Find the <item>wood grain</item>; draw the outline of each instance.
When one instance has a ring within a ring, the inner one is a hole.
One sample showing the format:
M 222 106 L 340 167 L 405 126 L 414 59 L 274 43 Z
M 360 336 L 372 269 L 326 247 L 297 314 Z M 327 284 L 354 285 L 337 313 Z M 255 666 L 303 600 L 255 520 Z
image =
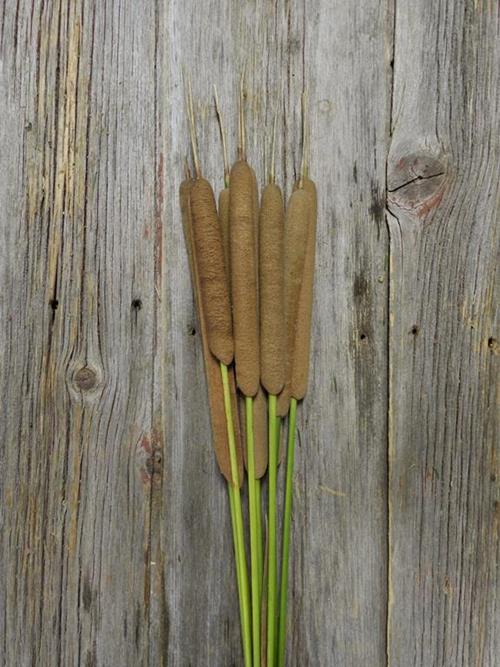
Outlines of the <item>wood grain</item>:
M 499 58 L 497 3 L 454 3 L 440 0 L 431 6 L 422 1 L 396 4 L 392 136 L 388 160 L 389 218 L 391 275 L 390 314 L 390 427 L 389 450 L 390 474 L 390 548 L 389 665 L 495 666 L 500 654 L 498 592 L 498 424 L 498 355 L 494 354 L 498 328 L 498 290 L 495 298 L 495 268 L 498 260 L 499 178 L 498 104 Z
M 0 664 L 93 667 L 229 665 L 242 664 L 227 492 L 213 456 L 202 358 L 177 195 L 189 146 L 183 98 L 182 66 L 192 73 L 203 172 L 217 191 L 223 187 L 222 157 L 211 87 L 216 82 L 228 131 L 230 160 L 235 159 L 237 83 L 244 64 L 247 72 L 247 153 L 262 185 L 264 148 L 279 99 L 277 178 L 288 198 L 300 164 L 300 93 L 308 88 L 311 120 L 311 176 L 318 185 L 317 259 L 310 388 L 299 413 L 290 591 L 288 665 L 421 667 L 433 665 L 493 667 L 498 653 L 498 459 L 497 392 L 499 344 L 495 260 L 498 249 L 498 6 L 490 0 L 438 0 L 434 4 L 393 0 L 284 2 L 212 0 L 158 0 L 154 2 L 2 0 L 0 10 L 0 123 L 1 317 L 2 335 L 0 447 Z
M 162 261 L 162 167 L 157 128 L 158 104 L 155 43 L 157 31 L 154 9 L 126 3 L 4 3 L 2 37 L 6 130 L 2 153 L 4 253 L 4 318 L 8 343 L 2 367 L 3 405 L 8 406 L 2 424 L 2 582 L 0 663 L 8 665 L 145 665 L 153 637 L 149 623 L 153 590 L 160 565 L 151 535 L 157 520 L 155 498 L 161 489 L 163 433 L 159 387 L 164 338 L 158 334 Z

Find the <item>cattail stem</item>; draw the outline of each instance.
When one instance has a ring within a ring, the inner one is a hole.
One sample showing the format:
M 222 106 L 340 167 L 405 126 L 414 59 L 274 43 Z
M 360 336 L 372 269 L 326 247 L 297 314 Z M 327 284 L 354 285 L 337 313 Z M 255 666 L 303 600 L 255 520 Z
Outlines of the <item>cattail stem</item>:
M 259 595 L 259 602 L 262 598 L 263 578 L 264 559 L 263 544 L 262 517 L 261 509 L 262 505 L 261 496 L 261 479 L 255 479 L 255 493 L 256 515 L 256 526 L 258 550 L 258 573 Z
M 250 540 L 251 568 L 252 623 L 252 635 L 253 655 L 254 665 L 258 665 L 260 657 L 260 595 L 259 572 L 259 549 L 257 527 L 257 502 L 255 468 L 254 432 L 253 425 L 253 397 L 245 397 L 245 412 L 247 452 L 247 463 L 249 498 L 249 518 Z
M 198 157 L 197 142 L 195 127 L 195 120 L 193 100 L 192 92 L 191 79 L 188 77 L 187 88 L 187 98 L 186 98 L 189 126 L 190 139 L 191 143 L 196 178 L 201 178 L 201 170 Z
M 223 155 L 224 179 L 224 186 L 226 189 L 229 185 L 229 172 L 230 174 L 229 166 L 227 150 L 226 140 L 226 136 L 221 112 L 219 102 L 216 86 L 214 84 L 214 93 L 216 112 L 218 120 L 219 127 L 221 138 L 222 149 Z
M 245 630 L 243 625 L 243 621 L 245 614 L 244 606 L 243 585 L 240 558 L 237 557 L 239 546 L 239 541 L 236 520 L 235 491 L 232 483 L 228 481 L 227 483 L 230 511 L 233 540 L 235 555 L 235 560 L 239 605 L 240 617 L 242 636 L 242 641 L 243 639 Z M 243 641 L 244 651 L 245 649 L 245 644 Z M 247 663 L 245 660 L 245 664 L 247 667 Z
M 288 588 L 289 555 L 291 524 L 292 505 L 293 497 L 292 493 L 295 446 L 295 432 L 297 403 L 296 399 L 292 398 L 290 403 L 286 474 L 285 491 L 285 500 L 283 520 L 282 553 L 280 594 L 279 628 L 278 641 L 278 667 L 285 667 L 286 632 Z
M 226 365 L 222 363 L 220 365 L 223 388 L 224 403 L 226 416 L 232 480 L 229 491 L 234 511 L 234 519 L 233 523 L 234 529 L 234 544 L 240 600 L 240 607 L 243 647 L 245 667 L 252 667 L 252 643 L 249 586 L 244 540 L 243 518 L 239 482 L 234 429 L 232 415 L 232 408 L 228 369 Z
M 268 504 L 268 578 L 267 607 L 267 663 L 269 667 L 275 664 L 277 600 L 277 474 L 278 452 L 276 437 L 276 395 L 270 394 L 268 398 L 269 404 L 269 460 L 268 469 L 269 473 Z
M 244 100 L 245 96 L 244 89 L 244 82 L 245 72 L 243 71 L 240 78 L 239 93 L 239 112 L 238 135 L 238 159 L 242 160 L 246 160 L 246 146 L 245 123 L 245 109 Z

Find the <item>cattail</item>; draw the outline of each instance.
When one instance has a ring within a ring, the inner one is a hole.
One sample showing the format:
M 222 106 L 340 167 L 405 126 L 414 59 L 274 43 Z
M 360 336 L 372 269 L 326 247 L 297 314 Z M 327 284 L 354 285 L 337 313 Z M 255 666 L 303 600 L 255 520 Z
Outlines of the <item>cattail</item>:
M 285 315 L 287 336 L 286 340 L 287 352 L 285 385 L 277 401 L 277 416 L 287 416 L 291 395 L 291 381 L 294 357 L 294 347 L 297 322 L 297 314 L 305 262 L 310 214 L 313 203 L 311 193 L 302 188 L 294 191 L 290 198 L 286 214 L 285 233 Z
M 222 237 L 224 252 L 224 258 L 229 289 L 229 294 L 231 294 L 230 287 L 231 268 L 230 261 L 230 244 L 229 221 L 229 206 L 230 190 L 228 186 L 219 192 L 218 209 L 218 213 Z
M 194 244 L 190 196 L 195 181 L 188 178 L 181 183 L 179 194 L 182 219 L 196 305 L 198 312 L 208 394 L 213 438 L 213 443 L 216 459 L 221 472 L 228 482 L 232 482 L 226 415 L 224 407 L 222 382 L 219 363 L 210 350 L 207 342 L 206 319 L 204 313 L 200 292 L 200 284 L 196 251 Z M 236 402 L 236 393 L 234 385 L 234 374 L 230 370 L 230 378 L 233 390 L 233 416 L 238 462 L 239 482 L 240 486 L 243 479 L 243 472 L 240 431 L 238 414 L 235 408 Z
M 284 329 L 284 220 L 283 201 L 281 191 L 277 185 L 270 183 L 264 189 L 262 196 L 259 226 L 259 261 L 260 277 L 259 283 L 260 305 L 260 341 L 261 383 L 270 394 L 279 394 L 284 385 L 285 373 L 284 344 L 285 340 Z
M 254 203 L 254 172 L 245 160 L 238 160 L 232 167 L 230 175 L 230 238 L 231 260 L 231 285 L 233 310 L 234 344 L 237 383 L 244 396 L 255 396 L 259 387 L 259 340 L 257 294 L 256 239 Z
M 231 312 L 221 233 L 213 191 L 207 180 L 198 177 L 193 183 L 190 197 L 193 222 L 194 241 L 198 266 L 202 304 L 206 322 L 208 343 L 211 353 L 226 365 L 232 363 L 234 351 Z
M 255 470 L 254 474 L 256 479 L 262 478 L 266 473 L 268 461 L 268 449 L 267 445 L 268 435 L 268 422 L 267 399 L 265 393 L 260 386 L 253 400 L 253 428 L 254 446 Z M 242 401 L 240 407 L 240 418 L 242 433 L 244 460 L 245 465 L 247 468 L 246 449 L 246 434 L 245 402 Z
M 288 414 L 290 403 L 291 396 L 290 391 L 290 387 L 289 383 L 285 383 L 284 387 L 280 393 L 277 398 L 276 409 L 276 413 L 278 417 L 284 418 Z M 287 364 L 288 366 L 288 359 Z
M 292 369 L 290 384 L 290 393 L 293 398 L 300 400 L 305 396 L 308 382 L 311 330 L 315 255 L 317 208 L 317 196 L 315 183 L 305 176 L 301 181 L 302 188 L 310 195 L 310 202 L 306 253 L 303 271 L 303 276 L 297 310 Z
M 234 355 L 230 301 L 221 233 L 213 192 L 209 184 L 202 178 L 197 153 L 197 146 L 191 86 L 189 81 L 188 110 L 189 124 L 196 178 L 191 186 L 189 194 L 189 214 L 186 226 L 191 229 L 190 242 L 196 285 L 195 291 L 199 294 L 200 320 L 203 324 L 204 358 L 207 365 L 210 359 L 215 360 L 210 351 L 217 357 L 222 390 L 219 394 L 218 406 L 223 405 L 227 434 L 227 451 L 229 455 L 230 471 L 228 487 L 239 597 L 244 659 L 246 667 L 250 667 L 252 663 L 252 633 L 250 611 L 248 578 L 244 540 L 244 533 L 240 489 L 241 481 L 237 440 L 237 429 L 232 415 L 236 415 L 236 386 L 228 366 Z

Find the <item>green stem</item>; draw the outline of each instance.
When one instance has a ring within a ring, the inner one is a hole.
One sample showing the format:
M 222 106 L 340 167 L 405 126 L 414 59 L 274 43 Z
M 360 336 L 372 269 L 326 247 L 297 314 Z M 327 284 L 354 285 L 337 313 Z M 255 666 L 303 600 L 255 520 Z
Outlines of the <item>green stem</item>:
M 276 419 L 276 442 L 277 450 L 278 462 L 280 458 L 281 431 L 281 427 L 282 421 L 281 417 L 277 416 Z
M 289 555 L 291 524 L 292 505 L 293 497 L 292 491 L 295 447 L 295 437 L 296 415 L 297 403 L 296 399 L 292 398 L 290 405 L 289 427 L 287 453 L 287 461 L 285 491 L 285 501 L 283 521 L 282 554 L 280 601 L 279 626 L 278 649 L 278 667 L 284 667 L 285 663 L 286 635 L 287 607 L 287 595 L 289 563 Z
M 278 456 L 276 436 L 276 395 L 269 395 L 268 399 L 269 403 L 269 472 L 268 525 L 268 583 L 267 616 L 267 667 L 273 667 L 275 663 L 276 629 L 277 594 L 277 462 Z
M 251 585 L 252 607 L 252 623 L 253 655 L 254 665 L 259 665 L 260 657 L 260 597 L 259 593 L 260 589 L 259 576 L 259 551 L 257 527 L 256 485 L 255 470 L 255 459 L 253 425 L 253 397 L 245 397 L 246 423 L 247 463 L 249 498 L 250 551 L 251 553 Z
M 239 587 L 241 623 L 245 667 L 252 667 L 252 651 L 249 588 L 245 550 L 242 508 L 240 491 L 234 427 L 232 415 L 230 387 L 227 366 L 221 362 L 220 365 L 222 380 L 228 439 L 232 482 L 230 495 L 233 499 L 234 519 L 234 542 L 237 576 Z
M 229 499 L 232 530 L 235 555 L 237 582 L 240 616 L 241 622 L 242 638 L 244 634 L 243 620 L 244 616 L 244 598 L 242 594 L 243 587 L 241 575 L 240 562 L 239 558 L 237 557 L 238 553 L 238 538 L 236 526 L 236 515 L 234 493 L 234 489 L 231 483 L 228 480 L 227 484 Z
M 276 439 L 275 437 L 276 443 L 277 453 L 278 467 L 280 462 L 281 446 L 280 448 L 281 442 L 281 434 L 282 418 L 276 415 Z M 275 652 L 274 665 L 277 665 L 278 657 L 278 643 L 279 633 L 275 643 Z M 278 624 L 278 611 L 276 614 L 277 622 Z M 278 562 L 278 553 L 276 556 Z M 276 603 L 277 608 L 279 603 Z
M 261 507 L 261 479 L 256 479 L 255 489 L 256 521 L 256 526 L 258 549 L 258 570 L 259 592 L 259 600 L 260 602 L 262 597 L 263 575 L 263 558 L 264 560 L 263 545 L 262 520 Z

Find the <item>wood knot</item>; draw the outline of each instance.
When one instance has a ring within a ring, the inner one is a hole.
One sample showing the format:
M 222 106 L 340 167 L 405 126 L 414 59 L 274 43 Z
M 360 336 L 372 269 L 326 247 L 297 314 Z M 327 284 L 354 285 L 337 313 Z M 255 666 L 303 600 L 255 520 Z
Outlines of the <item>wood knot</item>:
M 500 343 L 494 337 L 490 337 L 487 342 L 489 350 L 494 354 L 496 355 L 500 355 Z
M 82 391 L 89 391 L 93 389 L 97 383 L 97 375 L 95 371 L 89 367 L 85 366 L 76 371 L 74 375 L 74 383 L 77 388 Z
M 446 179 L 447 168 L 444 158 L 422 151 L 416 151 L 401 158 L 394 163 L 389 171 L 387 184 L 388 188 L 388 199 L 389 207 L 394 206 L 412 213 L 420 218 L 425 217 L 430 211 L 438 206 L 442 198 Z
M 163 472 L 162 438 L 161 432 L 157 429 L 153 429 L 150 434 L 144 434 L 138 442 L 136 451 L 139 470 L 141 480 L 146 487 L 152 484 L 158 487 L 161 483 Z

